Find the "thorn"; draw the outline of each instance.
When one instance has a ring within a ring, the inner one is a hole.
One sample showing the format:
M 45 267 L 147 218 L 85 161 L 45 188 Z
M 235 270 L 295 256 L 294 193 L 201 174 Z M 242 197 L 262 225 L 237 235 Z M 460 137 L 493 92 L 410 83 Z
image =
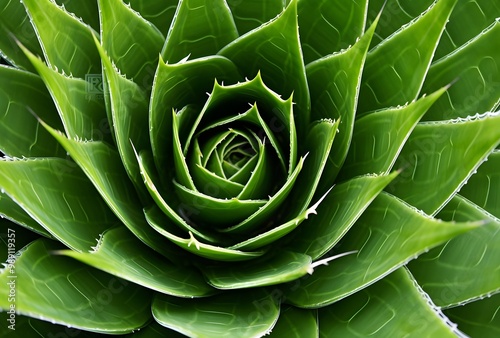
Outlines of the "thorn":
M 315 262 L 310 265 L 307 272 L 308 274 L 312 274 L 314 270 L 317 266 L 324 265 L 328 265 L 329 262 L 338 258 L 352 254 L 358 252 L 358 250 L 353 250 L 355 251 L 351 251 L 332 256 Z
M 200 244 L 196 239 L 192 233 L 193 232 L 189 231 L 190 239 L 188 243 L 188 248 L 189 246 L 190 248 L 191 244 L 194 244 L 198 251 L 199 249 L 200 251 L 200 245 L 198 244 Z

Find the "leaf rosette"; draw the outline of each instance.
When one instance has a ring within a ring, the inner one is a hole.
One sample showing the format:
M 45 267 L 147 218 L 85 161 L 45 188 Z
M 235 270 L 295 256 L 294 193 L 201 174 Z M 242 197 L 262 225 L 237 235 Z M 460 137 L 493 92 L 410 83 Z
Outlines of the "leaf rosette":
M 89 333 L 164 336 L 180 334 L 197 337 L 320 336 L 366 336 L 375 333 L 385 336 L 461 336 L 452 320 L 467 332 L 496 333 L 499 325 L 483 320 L 498 309 L 500 279 L 489 273 L 481 283 L 471 282 L 477 275 L 497 268 L 499 223 L 498 198 L 500 53 L 498 47 L 500 6 L 479 0 L 473 4 L 454 0 L 420 1 L 327 1 L 132 0 L 129 6 L 120 0 L 77 1 L 25 0 L 0 3 L 0 51 L 5 65 L 0 66 L 0 133 L 0 150 L 5 155 L 0 161 L 0 212 L 6 239 L 16 235 L 15 248 L 5 240 L 7 256 L 0 278 L 3 285 L 19 274 L 15 291 L 0 289 L 0 308 L 9 320 L 12 298 L 20 332 L 62 333 L 67 325 Z M 465 305 L 480 314 L 465 319 L 460 305 Z

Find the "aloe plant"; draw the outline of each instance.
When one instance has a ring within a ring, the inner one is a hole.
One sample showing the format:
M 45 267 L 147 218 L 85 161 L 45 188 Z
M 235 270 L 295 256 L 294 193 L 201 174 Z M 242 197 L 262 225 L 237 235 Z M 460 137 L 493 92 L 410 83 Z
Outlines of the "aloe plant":
M 0 2 L 0 51 L 3 58 L 0 73 L 0 203 L 3 269 L 0 273 L 1 336 L 88 337 L 104 334 L 152 337 L 261 337 L 346 337 L 365 336 L 398 337 L 499 336 L 500 274 L 498 270 L 500 253 L 500 116 L 500 5 L 497 1 L 323 0 L 130 0 L 130 5 L 118 0 L 4 0 Z

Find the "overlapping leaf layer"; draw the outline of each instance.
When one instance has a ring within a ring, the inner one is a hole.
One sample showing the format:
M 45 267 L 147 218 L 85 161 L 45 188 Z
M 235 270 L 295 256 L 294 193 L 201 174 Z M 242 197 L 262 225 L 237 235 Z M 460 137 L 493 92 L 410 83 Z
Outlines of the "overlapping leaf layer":
M 500 5 L 493 1 L 327 0 L 130 0 L 13 0 L 0 2 L 0 209 L 1 254 L 0 287 L 0 336 L 99 336 L 103 334 L 145 337 L 321 337 L 403 337 L 500 336 L 500 170 Z

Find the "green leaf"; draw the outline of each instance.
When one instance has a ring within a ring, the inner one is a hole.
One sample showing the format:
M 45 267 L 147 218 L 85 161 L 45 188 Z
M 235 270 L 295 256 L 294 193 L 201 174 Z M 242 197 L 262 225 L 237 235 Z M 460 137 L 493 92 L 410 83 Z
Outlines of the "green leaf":
M 248 78 L 253 78 L 260 72 L 264 81 L 269 88 L 283 96 L 288 97 L 293 94 L 295 105 L 294 113 L 299 135 L 303 136 L 305 132 L 302 128 L 308 125 L 310 112 L 310 100 L 298 33 L 297 22 L 297 0 L 292 0 L 286 9 L 275 19 L 253 31 L 235 40 L 221 50 L 218 54 L 228 58 L 235 63 L 242 74 Z
M 154 207 L 145 209 L 146 218 L 152 228 L 172 242 L 180 247 L 184 250 L 192 253 L 198 256 L 218 261 L 225 261 L 229 262 L 249 260 L 263 255 L 265 251 L 241 251 L 208 244 L 201 242 L 194 237 L 192 232 L 189 232 L 189 234 L 181 233 L 177 227 L 162 216 L 164 216 L 158 208 Z M 190 238 L 183 238 L 187 235 Z
M 173 148 L 172 110 L 180 110 L 188 104 L 196 104 L 202 107 L 206 98 L 206 93 L 212 90 L 215 80 L 234 82 L 240 79 L 236 66 L 229 60 L 220 56 L 212 56 L 174 64 L 166 64 L 160 59 L 153 86 L 149 110 L 150 140 L 156 164 L 163 176 L 172 177 L 169 171 Z
M 324 199 L 324 196 L 313 205 L 292 219 L 280 225 L 276 225 L 276 221 L 271 220 L 267 226 L 271 229 L 261 233 L 229 247 L 231 249 L 235 249 L 252 250 L 260 248 L 268 244 L 272 243 L 288 234 L 299 226 L 304 220 L 308 219 L 310 214 L 315 214 L 318 207 Z
M 288 178 L 286 182 L 274 195 L 269 198 L 268 202 L 249 217 L 241 222 L 235 225 L 222 230 L 221 232 L 233 234 L 242 234 L 251 232 L 251 231 L 265 228 L 266 221 L 269 221 L 273 214 L 284 202 L 292 189 L 297 178 L 302 169 L 305 157 L 301 158 L 294 171 Z
M 459 329 L 472 337 L 494 337 L 500 335 L 500 318 L 498 315 L 498 310 L 500 306 L 500 294 L 489 297 L 488 298 L 470 303 L 464 306 L 460 306 L 443 311 L 447 316 L 457 324 Z
M 467 181 L 469 182 L 460 189 L 460 194 L 495 216 L 500 219 L 500 173 L 498 169 L 500 166 L 500 150 L 496 150 L 488 155 L 487 161 L 482 163 L 475 174 Z
M 25 51 L 28 57 L 40 75 L 51 95 L 57 108 L 65 130 L 69 138 L 76 139 L 93 140 L 93 139 L 111 142 L 111 135 L 107 132 L 108 124 L 104 103 L 101 97 L 95 95 L 89 92 L 89 83 L 85 80 L 79 78 L 69 77 L 54 70 L 46 66 L 44 62 L 26 50 Z
M 476 0 L 472 2 L 464 1 L 459 1 L 451 15 L 445 31 L 437 49 L 435 57 L 436 60 L 450 53 L 477 35 L 483 30 L 487 28 L 496 18 L 500 17 L 500 3 L 486 0 Z
M 459 334 L 455 327 L 430 300 L 421 290 L 406 269 L 400 268 L 373 285 L 360 291 L 353 295 L 332 305 L 318 310 L 318 318 L 320 333 L 320 337 L 365 337 L 369 336 L 392 337 L 455 337 Z
M 162 35 L 157 28 L 134 11 L 121 0 L 98 0 L 101 23 L 101 44 L 106 53 L 120 71 L 135 82 L 139 87 L 146 90 L 150 90 L 154 77 L 159 55 L 164 39 Z M 106 75 L 110 76 L 108 66 L 105 60 Z M 106 59 L 101 53 L 102 59 Z M 110 87 L 113 90 L 112 84 Z
M 401 152 L 394 166 L 405 169 L 388 187 L 387 191 L 401 198 L 410 204 L 430 214 L 436 213 L 462 186 L 500 141 L 500 114 L 493 113 L 461 120 L 421 123 L 416 126 Z
M 50 238 L 52 237 L 49 232 L 38 223 L 24 210 L 15 202 L 7 195 L 2 193 L 0 196 L 0 215 L 15 223 L 20 225 L 25 228 L 36 233 L 44 236 Z
M 142 199 L 146 199 L 147 193 L 144 187 L 140 174 L 138 165 L 135 154 L 135 149 L 142 150 L 149 148 L 148 135 L 144 131 L 148 131 L 148 106 L 147 97 L 144 91 L 135 83 L 122 76 L 112 63 L 99 43 L 95 40 L 97 46 L 102 58 L 104 72 L 108 84 L 112 118 L 112 124 L 116 138 L 117 147 L 124 166 L 129 176 Z
M 500 220 L 488 214 L 469 201 L 460 196 L 456 195 L 437 216 L 441 218 L 461 222 L 482 219 L 489 223 L 455 238 L 423 255 L 409 263 L 409 268 L 421 286 L 430 296 L 439 307 L 451 307 L 482 298 L 488 295 L 500 292 L 500 274 L 494 272 L 498 269 L 498 257 L 500 257 Z
M 117 150 L 105 143 L 96 141 L 92 142 L 82 142 L 74 140 L 70 140 L 60 133 L 51 128 L 42 122 L 44 126 L 60 143 L 71 156 L 92 183 L 109 207 L 120 220 L 133 233 L 142 241 L 160 253 L 164 253 L 168 257 L 172 255 L 163 241 L 159 239 L 156 233 L 148 225 L 145 219 L 142 209 L 142 205 L 138 197 L 134 192 L 134 187 L 128 178 Z
M 477 227 L 480 223 L 447 223 L 436 220 L 417 211 L 402 201 L 386 193 L 380 193 L 355 224 L 353 230 L 347 233 L 340 245 L 336 247 L 334 253 L 348 252 L 356 250 L 357 254 L 338 258 L 327 266 L 318 266 L 312 275 L 297 282 L 298 286 L 286 293 L 287 301 L 294 305 L 307 308 L 315 308 L 331 304 L 352 294 L 382 278 L 403 265 L 410 260 L 429 249 L 459 234 Z
M 163 35 L 166 36 L 177 8 L 178 0 L 155 1 L 145 0 L 130 0 L 130 4 L 131 8 L 139 12 L 143 18 L 149 21 L 154 24 Z
M 195 59 L 216 54 L 220 50 L 239 36 L 229 8 L 224 0 L 180 0 L 176 12 L 161 54 L 162 58 L 169 63 L 175 63 L 187 57 Z
M 186 233 L 192 233 L 207 242 L 212 243 L 217 242 L 217 237 L 213 235 L 210 231 L 199 231 L 188 223 L 183 217 L 189 218 L 191 215 L 187 213 L 183 215 L 179 214 L 183 209 L 184 205 L 178 202 L 174 205 L 170 205 L 164 198 L 163 196 L 170 196 L 169 192 L 161 194 L 157 186 L 154 182 L 159 182 L 158 178 L 153 176 L 154 174 L 153 161 L 150 154 L 146 152 L 141 152 L 137 157 L 145 185 L 156 204 L 163 213 L 167 217 L 169 221 L 174 223 L 176 227 Z
M 394 164 L 406 141 L 421 118 L 432 105 L 447 89 L 447 86 L 430 95 L 426 96 L 403 107 L 391 108 L 384 109 L 364 116 L 355 121 L 353 137 L 346 160 L 339 175 L 341 181 L 363 174 L 372 173 L 378 174 L 387 173 L 392 169 Z
M 185 338 L 185 335 L 169 329 L 161 325 L 157 321 L 153 321 L 146 327 L 142 328 L 138 331 L 132 333 L 126 336 L 130 338 L 166 338 L 164 337 L 173 338 Z
M 0 336 L 4 338 L 33 337 L 42 338 L 65 337 L 77 336 L 79 335 L 91 338 L 103 337 L 100 334 L 87 331 L 84 331 L 62 325 L 53 324 L 49 322 L 38 319 L 31 318 L 26 316 L 16 315 L 15 322 L 16 320 L 15 330 L 10 329 L 7 325 L 12 325 L 8 322 L 8 324 L 0 327 Z M 1 320 L 4 324 L 10 316 L 8 312 L 0 312 L 0 322 Z
M 81 335 L 90 338 L 97 338 L 102 337 L 102 335 L 69 327 L 62 325 L 53 324 L 49 322 L 20 315 L 15 315 L 15 330 L 10 329 L 6 326 L 0 327 L 0 336 L 4 338 L 32 337 L 48 338 L 61 337 L 69 337 Z M 10 316 L 7 312 L 0 312 L 0 321 L 5 322 Z
M 389 175 L 378 176 L 372 175 L 359 177 L 349 180 L 334 187 L 328 194 L 323 202 L 319 204 L 314 217 L 305 221 L 294 233 L 291 238 L 289 246 L 295 251 L 309 255 L 314 259 L 318 259 L 326 253 L 346 234 L 376 196 L 396 177 L 397 173 Z
M 317 338 L 319 333 L 318 328 L 317 315 L 316 311 L 296 308 L 295 307 L 282 305 L 280 311 L 280 315 L 276 324 L 273 328 L 271 332 L 267 337 L 274 338 L 288 337 L 289 338 Z
M 449 83 L 456 81 L 450 88 L 445 96 L 438 100 L 424 117 L 425 120 L 443 120 L 458 117 L 465 117 L 478 113 L 497 110 L 500 104 L 500 51 L 494 47 L 496 43 L 500 38 L 500 20 L 497 20 L 486 30 L 471 41 L 451 54 L 434 63 L 430 68 L 422 90 L 429 92 Z
M 342 166 L 348 151 L 352 135 L 362 71 L 371 38 L 378 22 L 374 23 L 363 36 L 354 46 L 343 52 L 325 57 L 309 64 L 306 68 L 308 82 L 310 86 L 312 109 L 312 118 L 315 120 L 324 118 L 340 120 L 339 130 L 334 147 L 329 155 L 328 165 L 325 170 L 320 188 L 320 193 L 326 191 L 333 184 L 337 174 Z
M 307 137 L 303 143 L 304 147 L 308 152 L 308 161 L 304 163 L 304 167 L 295 184 L 292 192 L 290 196 L 290 202 L 287 207 L 294 216 L 303 212 L 309 205 L 312 200 L 326 167 L 328 167 L 328 161 L 334 139 L 337 135 L 340 121 L 322 120 L 311 125 Z
M 69 12 L 82 19 L 82 21 L 89 25 L 96 31 L 100 31 L 99 15 L 99 11 L 97 1 L 66 0 L 54 0 L 59 4 L 63 6 Z
M 20 160 L 0 160 L 0 185 L 9 196 L 52 235 L 70 248 L 79 251 L 88 251 L 96 242 L 96 238 L 105 230 L 116 224 L 117 220 L 101 198 L 91 183 L 74 162 L 53 158 Z
M 500 4 L 487 0 L 477 0 L 473 1 L 458 1 L 455 6 L 440 40 L 439 44 L 434 56 L 435 61 L 453 52 L 461 46 L 478 35 L 500 16 Z M 435 0 L 423 0 L 419 1 L 405 0 L 369 0 L 368 22 L 371 22 L 377 15 L 382 7 L 384 7 L 381 18 L 381 23 L 377 29 L 374 38 L 371 46 L 375 46 L 395 32 L 402 26 L 417 17 L 432 4 Z
M 11 157 L 41 157 L 45 156 L 60 157 L 66 157 L 65 152 L 60 146 L 40 125 L 32 112 L 41 118 L 58 127 L 62 127 L 59 117 L 48 92 L 40 78 L 30 73 L 13 68 L 0 66 L 0 120 L 0 150 L 5 154 Z
M 269 0 L 265 1 L 259 0 L 226 0 L 231 12 L 240 36 L 258 27 L 274 18 L 284 10 L 285 5 L 291 1 L 287 0 Z
M 235 265 L 207 265 L 199 266 L 207 279 L 208 283 L 218 289 L 228 290 L 237 289 L 245 289 L 264 286 L 280 284 L 286 282 L 292 281 L 303 276 L 309 272 L 311 268 L 311 259 L 309 256 L 289 251 L 280 251 L 274 255 L 265 257 L 247 262 L 239 263 Z
M 295 121 L 293 117 L 293 107 L 292 96 L 284 101 L 281 97 L 266 86 L 259 72 L 252 80 L 248 80 L 232 85 L 221 85 L 217 82 L 213 85 L 213 89 L 200 114 L 190 123 L 184 123 L 185 128 L 181 129 L 180 135 L 188 135 L 184 142 L 184 154 L 186 155 L 195 132 L 200 128 L 201 132 L 232 121 L 240 120 L 260 126 L 265 131 L 259 138 L 269 137 L 269 141 L 275 150 L 284 170 L 288 167 L 288 176 L 294 170 L 297 158 L 297 137 L 295 127 Z M 234 117 L 240 115 L 243 111 L 243 117 Z M 260 129 L 256 134 L 261 134 Z M 227 110 L 228 106 L 233 108 Z M 259 109 L 252 109 L 254 106 Z M 249 104 L 252 108 L 248 108 Z
M 269 332 L 276 322 L 279 316 L 279 304 L 274 294 L 268 293 L 262 289 L 250 289 L 245 292 L 235 291 L 227 291 L 220 295 L 194 301 L 180 298 L 169 298 L 159 295 L 154 298 L 152 310 L 154 318 L 162 325 L 192 337 L 220 338 L 227 337 L 260 337 Z
M 175 182 L 174 183 L 175 191 L 185 210 L 192 215 L 191 217 L 194 222 L 198 221 L 204 225 L 213 227 L 217 229 L 222 229 L 239 223 L 250 217 L 261 208 L 265 207 L 267 200 L 243 200 L 236 198 L 227 199 L 215 198 L 203 193 L 191 190 Z
M 407 26 L 403 28 L 372 50 L 367 56 L 360 93 L 358 109 L 361 113 L 391 106 L 402 105 L 417 98 L 432 60 L 433 55 L 450 14 L 457 0 L 442 0 L 435 3 L 431 9 Z
M 348 47 L 355 43 L 357 38 L 363 34 L 364 30 L 367 5 L 367 1 L 352 1 L 306 0 L 302 0 L 298 2 L 298 20 L 303 55 L 306 64 Z
M 371 43 L 371 48 L 373 48 L 398 30 L 404 25 L 407 24 L 419 16 L 431 6 L 436 0 L 422 0 L 418 1 L 406 0 L 369 0 L 368 5 L 367 22 L 370 23 L 374 21 L 376 17 L 380 14 L 380 24 L 377 28 Z
M 50 67 L 79 78 L 85 78 L 85 74 L 100 74 L 100 59 L 93 40 L 97 33 L 84 23 L 58 6 L 55 2 L 48 0 L 23 0 L 23 3 L 33 24 L 47 63 Z
M 42 50 L 40 46 L 34 29 L 27 14 L 24 6 L 21 1 L 4 1 L 0 7 L 0 34 L 3 38 L 0 41 L 0 56 L 1 56 L 17 67 L 30 71 L 34 70 L 33 66 L 19 46 L 20 43 L 37 55 L 42 55 Z
M 124 227 L 118 227 L 105 232 L 92 252 L 86 253 L 80 253 L 69 250 L 59 251 L 58 253 L 77 259 L 86 264 L 108 273 L 156 291 L 178 297 L 189 297 L 189 298 L 206 296 L 213 293 L 213 289 L 206 284 L 202 276 L 197 270 L 190 267 L 177 266 L 167 261 L 162 257 L 143 244 Z
M 20 314 L 88 331 L 111 334 L 120 334 L 130 332 L 143 326 L 150 320 L 150 309 L 151 299 L 149 291 L 123 280 L 86 266 L 68 257 L 51 255 L 52 250 L 61 249 L 60 245 L 48 240 L 42 239 L 34 242 L 22 250 L 21 256 L 17 258 L 15 266 L 15 273 L 18 278 L 14 279 L 15 291 L 15 309 Z M 0 293 L 0 308 L 5 312 L 9 307 L 7 292 L 9 288 L 1 288 Z M 5 269 L 0 274 L 0 280 L 3 285 L 14 280 L 9 276 L 9 270 Z

